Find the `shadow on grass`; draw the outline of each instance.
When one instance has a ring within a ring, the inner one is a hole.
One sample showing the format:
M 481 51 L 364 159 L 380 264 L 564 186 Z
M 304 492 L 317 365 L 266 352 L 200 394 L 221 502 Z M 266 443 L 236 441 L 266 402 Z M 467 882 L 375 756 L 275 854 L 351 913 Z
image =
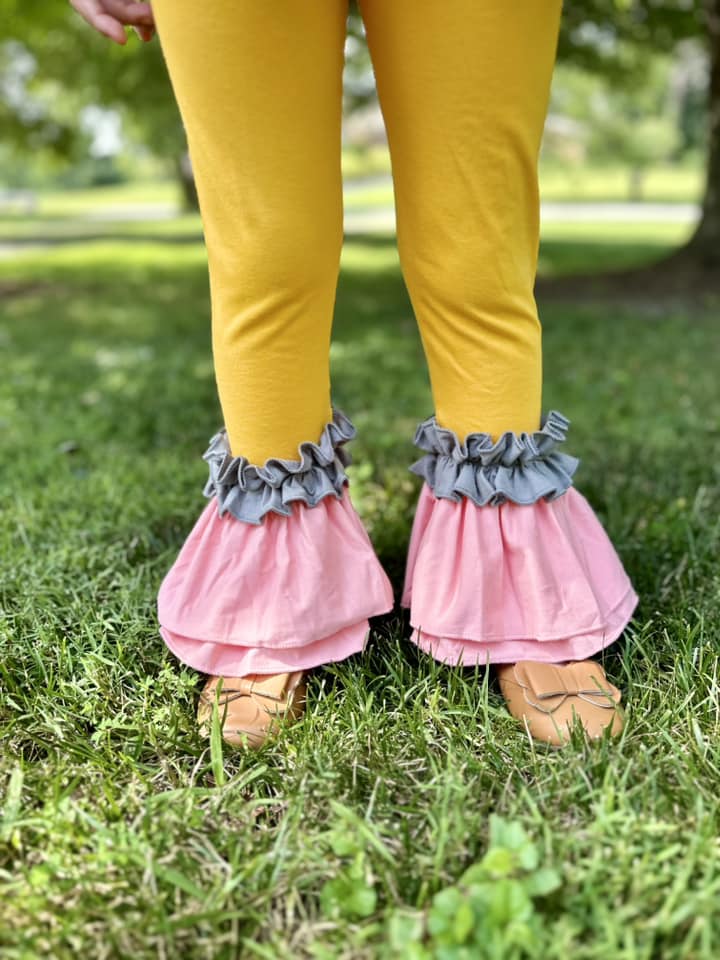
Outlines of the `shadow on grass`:
M 157 529 L 156 548 L 171 536 L 177 546 L 203 502 L 200 492 L 206 470 L 200 455 L 221 421 L 212 368 L 207 270 L 202 252 L 167 256 L 162 245 L 147 245 L 133 261 L 124 242 L 110 245 L 87 262 L 83 245 L 77 243 L 77 256 L 62 262 L 40 253 L 15 264 L 0 262 L 0 287 L 8 284 L 0 333 L 9 371 L 0 391 L 0 400 L 9 411 L 1 457 L 15 476 L 20 469 L 27 490 L 48 490 L 47 510 L 52 510 L 52 496 L 66 505 L 92 502 L 106 512 L 118 496 L 140 530 Z M 540 303 L 544 329 L 545 409 L 559 408 L 573 420 L 568 450 L 584 460 L 577 478 L 626 556 L 637 554 L 637 573 L 651 591 L 658 590 L 657 573 L 639 545 L 635 525 L 656 516 L 660 553 L 672 565 L 682 553 L 685 517 L 670 525 L 668 504 L 681 497 L 691 503 L 698 485 L 707 484 L 707 454 L 698 452 L 720 420 L 720 400 L 709 358 L 717 353 L 716 323 L 712 315 L 671 310 L 658 303 L 652 317 L 639 324 L 637 309 L 575 303 L 563 305 Z M 417 423 L 432 413 L 432 401 L 419 332 L 398 266 L 395 237 L 348 237 L 337 293 L 331 360 L 335 401 L 358 427 L 350 470 L 352 496 L 399 594 L 412 518 L 420 484 L 407 468 L 420 454 L 412 444 Z M 558 274 L 585 256 L 619 264 L 658 250 L 647 244 L 546 242 L 543 255 Z M 136 510 L 131 503 L 145 484 L 157 484 L 162 474 L 157 512 Z M 33 456 L 27 457 L 27 437 L 33 437 Z
M 13 234 L 0 235 L 0 245 L 21 250 L 40 246 L 47 247 L 59 247 L 69 245 L 92 243 L 134 244 L 140 239 L 144 242 L 165 245 L 201 244 L 205 241 L 201 230 L 153 232 L 141 228 L 134 221 L 120 221 L 126 224 L 126 229 L 120 230 L 110 227 L 102 228 L 95 224 L 92 229 L 86 229 L 82 223 L 58 218 L 57 225 L 63 228 L 63 232 L 50 232 L 43 230 Z M 391 234 L 376 234 L 344 233 L 344 243 L 359 243 L 368 247 L 381 248 L 392 248 L 396 246 L 395 236 Z
M 582 271 L 600 274 L 608 270 L 614 270 L 620 267 L 627 268 L 647 265 L 665 256 L 672 247 L 667 242 L 639 241 L 627 242 L 612 240 L 605 241 L 541 239 L 539 256 L 539 272 L 541 280 L 567 276 Z
M 0 785 L 7 785 L 3 827 L 0 940 L 23 956 L 96 954 L 100 942 L 115 956 L 245 956 L 245 943 L 259 956 L 368 956 L 384 949 L 387 910 L 421 911 L 486 851 L 488 818 L 494 812 L 525 825 L 543 846 L 543 863 L 563 865 L 562 904 L 545 904 L 536 929 L 537 954 L 547 957 L 611 940 L 648 956 L 715 956 L 698 940 L 711 928 L 686 919 L 712 917 L 717 887 L 718 708 L 717 701 L 720 394 L 716 386 L 717 317 L 657 303 L 653 316 L 639 318 L 636 308 L 584 301 L 543 306 L 546 408 L 562 409 L 573 421 L 567 450 L 583 459 L 577 482 L 599 515 L 643 598 L 636 631 L 612 648 L 609 662 L 631 710 L 621 743 L 573 744 L 552 756 L 529 745 L 487 684 L 487 672 L 442 667 L 407 642 L 407 615 L 398 610 L 375 621 L 366 652 L 312 673 L 307 716 L 258 755 L 212 749 L 198 735 L 194 715 L 198 677 L 169 655 L 156 631 L 157 586 L 202 508 L 206 468 L 201 455 L 220 418 L 212 367 L 206 264 L 191 244 L 129 244 L 124 241 L 0 260 L 0 281 L 24 285 L 22 295 L 6 296 L 0 323 L 3 375 L 0 379 L 0 558 L 0 724 L 5 748 L 0 758 Z M 340 279 L 332 360 L 336 400 L 357 424 L 351 492 L 399 594 L 418 480 L 408 473 L 415 423 L 429 412 L 430 396 L 420 341 L 391 238 L 350 239 Z M 323 910 L 329 883 L 355 890 L 354 859 L 334 853 L 327 836 L 370 837 L 362 856 L 380 908 L 371 916 L 328 919 Z M 579 255 L 577 244 L 555 244 L 543 252 L 557 272 Z M 614 245 L 618 265 L 637 250 Z M 336 813 L 339 804 L 352 814 L 353 830 Z

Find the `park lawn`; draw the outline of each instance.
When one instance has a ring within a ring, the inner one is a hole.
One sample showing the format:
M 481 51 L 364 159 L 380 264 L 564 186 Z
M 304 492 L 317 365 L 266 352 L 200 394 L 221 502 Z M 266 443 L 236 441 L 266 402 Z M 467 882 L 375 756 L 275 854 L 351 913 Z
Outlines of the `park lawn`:
M 642 221 L 632 223 L 587 221 L 568 222 L 549 220 L 542 224 L 539 258 L 539 274 L 544 277 L 568 276 L 577 273 L 599 273 L 642 266 L 660 257 L 670 249 L 687 241 L 693 232 L 694 224 Z
M 33 197 L 34 208 L 28 216 L 20 200 L 0 203 L 0 238 L 10 231 L 25 231 L 25 221 L 37 222 L 60 220 L 98 215 L 98 211 L 120 214 L 129 207 L 147 208 L 147 215 L 151 217 L 153 208 L 181 208 L 180 189 L 174 180 L 140 180 L 98 187 L 41 189 L 25 192 Z M 541 196 L 547 201 L 626 201 L 630 199 L 628 190 L 629 174 L 626 166 L 620 165 L 603 167 L 545 162 L 540 165 Z M 342 153 L 342 169 L 346 185 L 355 182 L 345 198 L 345 206 L 349 211 L 393 206 L 392 183 L 378 183 L 378 178 L 390 174 L 390 159 L 386 148 L 378 146 L 364 151 L 347 149 Z M 704 172 L 697 166 L 658 165 L 649 169 L 645 175 L 642 200 L 649 202 L 697 202 L 702 194 Z
M 546 157 L 543 153 L 540 160 L 540 183 L 542 196 L 547 200 L 624 201 L 630 199 L 630 172 L 627 164 L 590 165 L 586 162 L 564 162 Z M 656 164 L 649 167 L 643 175 L 642 192 L 643 200 L 663 202 L 696 202 L 701 195 L 703 187 L 703 171 L 700 163 L 684 165 L 672 164 Z M 343 151 L 343 172 L 346 177 L 360 178 L 390 172 L 391 168 L 389 153 L 386 146 L 378 145 L 366 150 L 347 148 Z M 367 193 L 352 198 L 352 204 L 387 202 L 392 193 L 386 189 L 380 192 L 369 186 Z
M 202 506 L 206 466 L 199 456 L 219 422 L 209 347 L 207 281 L 203 248 L 195 241 L 130 234 L 105 241 L 69 242 L 2 261 L 0 448 L 0 790 L 0 954 L 4 958 L 437 957 L 438 933 L 413 953 L 400 942 L 420 930 L 434 899 L 486 854 L 491 814 L 527 831 L 539 861 L 526 867 L 541 886 L 541 867 L 554 870 L 561 885 L 530 903 L 528 956 L 543 958 L 716 958 L 720 949 L 720 690 L 716 663 L 719 645 L 720 425 L 717 305 L 693 313 L 651 300 L 633 306 L 543 303 L 547 409 L 561 409 L 573 420 L 568 449 L 583 458 L 576 484 L 599 512 L 642 598 L 633 628 L 602 657 L 609 675 L 625 692 L 628 725 L 620 740 L 549 752 L 530 743 L 505 711 L 491 673 L 442 667 L 410 648 L 399 616 L 378 623 L 366 653 L 312 675 L 307 718 L 259 754 L 212 750 L 196 735 L 193 715 L 198 678 L 169 655 L 157 634 L 154 595 Z M 397 589 L 419 483 L 408 471 L 415 423 L 432 411 L 421 349 L 391 238 L 348 239 L 344 252 L 332 356 L 336 403 L 356 421 L 352 494 Z M 542 245 L 544 272 L 612 267 L 658 255 L 674 241 L 558 231 Z M 467 909 L 452 906 L 452 890 L 433 907 L 460 935 L 467 926 Z M 503 942 L 502 910 L 481 922 Z M 518 897 L 519 879 L 501 888 Z M 492 957 L 520 956 L 498 946 Z
M 121 211 L 129 205 L 178 204 L 180 200 L 177 183 L 171 179 L 158 181 L 142 181 L 122 183 L 104 186 L 95 186 L 86 188 L 43 190 L 37 191 L 37 215 L 51 217 L 70 217 L 93 213 L 99 208 L 112 209 Z
M 554 276 L 582 271 L 595 271 L 639 265 L 652 260 L 671 247 L 687 240 L 694 226 L 690 223 L 641 220 L 629 223 L 582 220 L 570 222 L 550 218 L 542 226 L 542 242 L 539 261 L 540 273 Z M 0 217 L 0 253 L 5 244 L 18 256 L 29 250 L 34 259 L 39 248 L 58 248 L 49 263 L 62 263 L 68 257 L 60 252 L 66 246 L 71 264 L 78 258 L 78 244 L 82 241 L 81 256 L 94 256 L 89 251 L 105 247 L 112 240 L 124 245 L 153 244 L 158 241 L 160 246 L 197 248 L 202 239 L 202 225 L 198 214 L 189 213 L 168 218 L 140 220 L 85 219 L 81 216 Z M 13 265 L 5 272 L 12 276 L 17 273 L 13 257 Z M 136 255 L 123 247 L 123 257 Z M 141 261 L 147 256 L 143 248 L 139 254 Z M 174 260 L 176 253 L 167 251 L 168 256 Z M 155 249 L 155 259 L 161 254 Z
M 630 174 L 627 165 L 615 165 L 591 168 L 588 164 L 540 163 L 540 191 L 545 200 L 625 201 L 637 198 L 630 195 Z M 642 199 L 646 201 L 663 202 L 697 202 L 702 195 L 703 185 L 703 169 L 699 166 L 658 165 L 649 168 L 643 176 L 642 189 Z
M 37 244 L 60 244 L 77 242 L 106 241 L 116 239 L 123 241 L 132 238 L 158 239 L 174 243 L 196 242 L 201 239 L 202 227 L 199 215 L 195 213 L 148 219 L 114 219 L 112 207 L 104 208 L 107 216 L 92 219 L 84 218 L 81 214 L 68 217 L 64 215 L 0 217 L 0 243 L 15 243 L 20 253 L 22 247 Z

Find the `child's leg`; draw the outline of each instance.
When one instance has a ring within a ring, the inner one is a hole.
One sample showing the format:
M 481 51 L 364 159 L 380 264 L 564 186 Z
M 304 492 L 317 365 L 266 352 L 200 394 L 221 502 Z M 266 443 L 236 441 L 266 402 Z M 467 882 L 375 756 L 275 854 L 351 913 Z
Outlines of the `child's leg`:
M 563 439 L 568 422 L 557 413 L 541 428 L 541 333 L 533 295 L 539 232 L 537 160 L 549 94 L 560 12 L 560 0 L 446 0 L 360 0 L 391 150 L 396 196 L 400 258 L 429 362 L 436 416 L 420 426 L 416 440 L 428 455 L 413 469 L 425 478 L 411 543 L 405 593 L 417 643 L 445 661 L 511 663 L 524 658 L 558 662 L 590 655 L 618 637 L 637 600 L 610 543 L 583 498 L 570 487 L 577 461 L 553 450 Z
M 536 165 L 547 105 L 557 37 L 560 0 L 521 0 L 511 4 L 493 0 L 393 0 L 360 0 L 392 154 L 398 225 L 398 243 L 404 274 L 426 350 L 438 423 L 462 436 L 480 428 L 496 436 L 507 430 L 530 431 L 539 428 L 541 408 L 541 335 L 533 294 L 537 257 L 539 216 Z
M 153 7 L 162 47 L 186 131 L 200 203 L 209 261 L 213 316 L 213 350 L 218 391 L 232 451 L 260 464 L 270 457 L 296 458 L 299 442 L 316 439 L 330 418 L 329 341 L 343 232 L 340 145 L 343 59 L 348 0 L 291 0 L 281 5 L 253 0 L 218 0 L 210 5 L 180 0 L 156 0 Z
M 354 435 L 351 423 L 330 405 L 329 342 L 342 238 L 340 147 L 342 76 L 347 0 L 287 0 L 281 5 L 260 0 L 221 0 L 205 5 L 183 0 L 155 0 L 153 7 L 161 44 L 188 138 L 209 257 L 214 361 L 226 431 L 214 437 L 205 456 L 211 473 L 205 492 L 211 499 L 161 586 L 158 605 L 163 638 L 183 661 L 207 673 L 237 676 L 302 670 L 355 652 L 363 647 L 368 617 L 392 606 L 391 590 L 346 492 L 344 444 Z

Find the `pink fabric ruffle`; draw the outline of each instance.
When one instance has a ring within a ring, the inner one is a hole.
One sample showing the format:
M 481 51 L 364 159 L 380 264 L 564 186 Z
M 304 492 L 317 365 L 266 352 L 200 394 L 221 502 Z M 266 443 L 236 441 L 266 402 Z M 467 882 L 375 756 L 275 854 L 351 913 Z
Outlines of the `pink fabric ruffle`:
M 465 497 L 459 502 L 435 497 L 427 484 L 423 484 L 413 525 L 402 602 L 411 611 L 412 639 L 419 647 L 442 662 L 469 666 L 488 663 L 510 663 L 523 659 L 551 662 L 588 658 L 617 639 L 629 621 L 639 600 L 609 539 L 586 499 L 572 486 L 558 498 L 521 506 L 510 501 L 497 506 L 477 506 Z
M 363 649 L 369 629 L 368 618 L 393 609 L 393 589 L 376 556 L 368 536 L 345 490 L 340 498 L 327 497 L 311 508 L 300 501 L 292 502 L 290 517 L 268 512 L 259 526 L 236 520 L 229 512 L 220 517 L 215 497 L 206 506 L 161 585 L 158 596 L 159 631 L 169 648 L 184 662 L 202 672 L 215 675 L 240 676 L 252 673 L 276 673 L 309 668 L 345 658 Z

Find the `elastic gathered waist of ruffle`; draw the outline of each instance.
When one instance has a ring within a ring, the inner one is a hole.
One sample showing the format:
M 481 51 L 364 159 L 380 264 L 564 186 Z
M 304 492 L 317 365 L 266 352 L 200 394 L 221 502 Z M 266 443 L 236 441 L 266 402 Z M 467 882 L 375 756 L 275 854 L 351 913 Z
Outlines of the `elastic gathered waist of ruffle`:
M 209 464 L 209 476 L 203 491 L 207 498 L 216 496 L 219 514 L 229 513 L 237 519 L 252 524 L 260 524 L 267 513 L 272 512 L 285 516 L 291 515 L 290 503 L 301 500 L 310 507 L 317 505 L 325 496 L 340 498 L 348 478 L 344 469 L 350 462 L 350 455 L 342 446 L 355 437 L 356 431 L 350 420 L 340 411 L 333 407 L 333 420 L 325 426 L 317 443 L 307 441 L 299 444 L 299 460 L 269 458 L 262 466 L 250 463 L 244 456 L 232 456 L 226 430 L 222 429 L 212 437 L 203 458 Z
M 465 495 L 478 506 L 498 505 L 508 501 L 524 505 L 532 504 L 542 498 L 549 500 L 557 498 L 571 486 L 573 477 L 580 460 L 556 450 L 557 446 L 565 441 L 570 421 L 558 411 L 550 411 L 541 423 L 541 429 L 532 433 L 505 432 L 495 442 L 488 433 L 470 433 L 462 443 L 454 432 L 438 425 L 434 416 L 422 422 L 416 430 L 415 445 L 428 453 L 410 467 L 411 471 L 424 479 L 436 497 L 458 501 Z

